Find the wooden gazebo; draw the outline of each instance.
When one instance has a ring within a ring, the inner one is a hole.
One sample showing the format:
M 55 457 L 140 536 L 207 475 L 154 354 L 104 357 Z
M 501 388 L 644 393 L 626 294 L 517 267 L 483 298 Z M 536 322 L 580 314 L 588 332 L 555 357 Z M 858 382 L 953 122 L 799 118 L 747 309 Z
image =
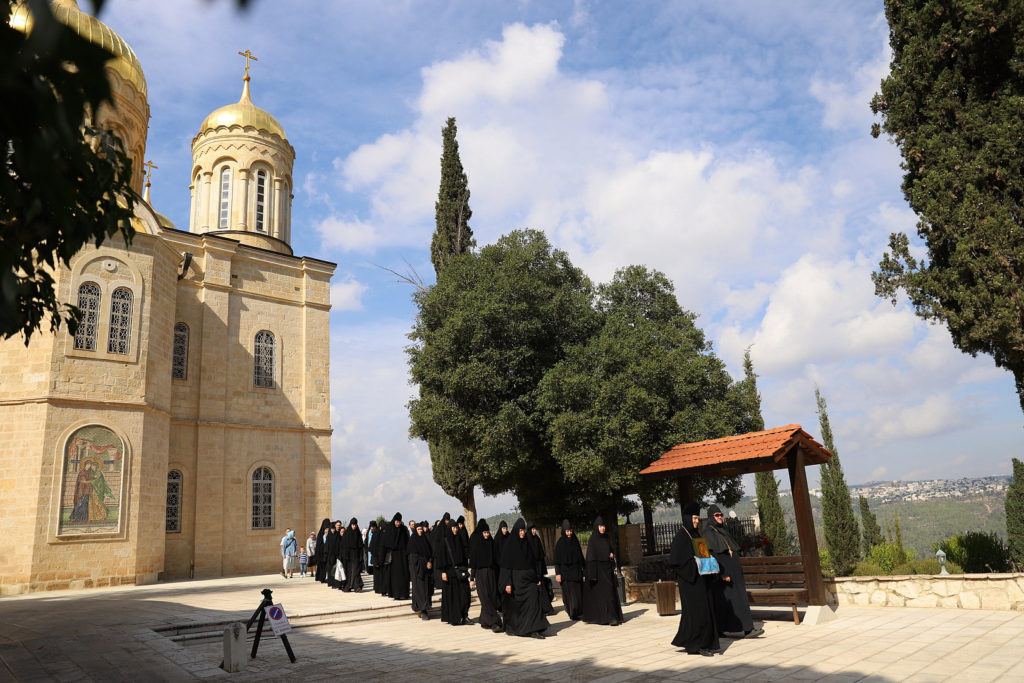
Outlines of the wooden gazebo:
M 642 471 L 640 475 L 651 478 L 674 478 L 679 485 L 679 501 L 693 500 L 693 477 L 718 478 L 781 469 L 788 469 L 794 505 L 798 535 L 809 605 L 826 605 L 822 576 L 805 471 L 805 466 L 825 464 L 833 455 L 798 425 L 788 425 L 774 429 L 693 443 L 678 444 Z

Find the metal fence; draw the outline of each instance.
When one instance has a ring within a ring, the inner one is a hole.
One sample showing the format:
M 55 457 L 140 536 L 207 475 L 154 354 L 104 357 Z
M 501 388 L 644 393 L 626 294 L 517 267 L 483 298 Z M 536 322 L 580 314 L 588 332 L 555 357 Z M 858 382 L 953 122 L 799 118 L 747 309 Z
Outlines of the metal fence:
M 682 527 L 682 523 L 681 522 L 654 524 L 653 538 L 648 538 L 646 525 L 641 525 L 641 543 L 644 555 L 651 555 L 669 553 L 673 539 Z M 731 535 L 739 542 L 745 536 L 753 535 L 756 531 L 754 520 L 749 518 L 726 518 L 725 523 Z

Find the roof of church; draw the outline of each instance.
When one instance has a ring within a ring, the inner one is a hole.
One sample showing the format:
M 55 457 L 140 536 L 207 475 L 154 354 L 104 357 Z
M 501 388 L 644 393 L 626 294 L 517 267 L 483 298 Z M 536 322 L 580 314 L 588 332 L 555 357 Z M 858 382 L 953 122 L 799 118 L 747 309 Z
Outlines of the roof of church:
M 251 100 L 249 84 L 249 76 L 244 79 L 243 91 L 239 101 L 219 108 L 206 117 L 200 127 L 199 133 L 225 126 L 229 127 L 235 125 L 245 127 L 250 126 L 276 135 L 283 139 L 286 138 L 285 131 L 279 122 L 268 112 L 256 106 Z

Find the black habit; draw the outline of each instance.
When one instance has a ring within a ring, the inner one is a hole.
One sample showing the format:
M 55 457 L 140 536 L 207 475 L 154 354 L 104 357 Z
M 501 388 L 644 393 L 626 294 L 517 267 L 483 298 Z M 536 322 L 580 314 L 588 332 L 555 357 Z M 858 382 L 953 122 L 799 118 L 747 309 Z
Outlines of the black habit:
M 389 559 L 390 555 L 387 549 L 388 538 L 395 532 L 393 523 L 382 523 L 380 529 L 376 535 L 372 549 L 374 568 L 374 592 L 386 597 L 391 596 L 390 584 L 391 580 Z
M 599 527 L 604 526 L 603 518 L 599 517 L 595 520 L 593 530 L 588 545 L 586 560 L 586 581 L 584 581 L 582 619 L 587 623 L 606 625 L 618 625 L 624 620 L 617 592 L 615 573 L 615 561 L 607 534 L 599 532 Z
M 357 592 L 362 590 L 363 584 L 361 573 L 363 557 L 363 540 L 361 531 L 358 526 L 358 520 L 353 517 L 350 521 L 349 526 L 341 540 L 341 557 L 346 573 L 346 578 L 342 590 L 349 592 Z
M 563 603 L 570 619 L 576 621 L 582 617 L 582 583 L 584 579 L 584 570 L 585 562 L 580 543 L 575 533 L 568 535 L 566 531 L 571 532 L 571 527 L 568 520 L 564 520 L 560 532 L 560 537 L 556 543 L 554 551 L 554 559 L 556 579 L 560 579 L 560 583 Z
M 315 574 L 315 580 L 322 583 L 326 583 L 328 572 L 326 552 L 326 542 L 325 535 L 331 526 L 331 521 L 326 518 L 322 520 L 321 526 L 316 536 L 315 544 L 315 553 L 317 558 Z
M 534 560 L 536 572 L 542 583 L 542 608 L 543 612 L 546 616 L 553 615 L 555 611 L 552 604 L 553 596 L 553 590 L 551 586 L 551 580 L 547 575 L 547 563 L 543 545 L 540 538 L 537 534 L 535 525 L 531 524 L 527 528 L 527 537 Z
M 401 513 L 396 513 L 389 527 L 390 533 L 385 538 L 385 551 L 391 558 L 389 576 L 390 574 L 389 588 L 391 597 L 397 600 L 406 600 L 410 598 L 410 581 L 408 561 L 408 547 L 409 535 L 405 527 L 401 524 L 402 518 Z
M 427 566 L 432 562 L 433 554 L 432 547 L 426 534 L 425 523 L 417 525 L 414 534 L 409 540 L 408 553 L 408 564 L 412 587 L 411 593 L 413 610 L 423 615 L 432 607 L 432 595 L 433 591 L 430 568 Z
M 721 570 L 717 578 L 711 577 L 713 601 L 717 625 L 719 632 L 751 632 L 754 627 L 746 589 L 745 581 L 739 557 L 740 547 L 723 523 L 719 523 L 714 517 L 714 513 L 722 511 L 715 505 L 708 507 L 708 519 L 702 523 L 702 532 L 711 552 L 717 560 Z M 724 581 L 727 576 L 730 580 Z
M 460 625 L 468 623 L 468 611 L 471 598 L 468 567 L 468 553 L 457 524 L 451 524 L 449 528 L 448 536 L 444 538 L 441 544 L 441 554 L 437 563 L 442 578 L 441 593 L 441 620 L 452 625 Z
M 505 630 L 508 635 L 543 637 L 542 633 L 548 628 L 549 624 L 542 611 L 542 587 L 540 579 L 536 572 L 536 565 L 526 533 L 526 526 L 522 519 L 518 519 L 513 527 L 511 537 L 504 545 L 501 552 L 499 586 L 502 590 Z
M 479 623 L 484 628 L 500 629 L 498 582 L 498 557 L 495 546 L 495 539 L 490 536 L 489 524 L 482 518 L 470 538 L 469 547 L 469 564 L 476 588 L 481 607 Z M 486 538 L 483 532 L 487 532 Z
M 699 574 L 692 539 L 698 532 L 692 521 L 693 515 L 699 514 L 699 504 L 689 502 L 683 509 L 683 526 L 673 540 L 669 563 L 675 569 L 681 602 L 682 612 L 677 633 L 672 642 L 674 646 L 685 649 L 690 655 L 719 650 L 718 630 L 715 621 L 711 592 L 711 581 L 718 579 L 714 576 L 707 577 Z

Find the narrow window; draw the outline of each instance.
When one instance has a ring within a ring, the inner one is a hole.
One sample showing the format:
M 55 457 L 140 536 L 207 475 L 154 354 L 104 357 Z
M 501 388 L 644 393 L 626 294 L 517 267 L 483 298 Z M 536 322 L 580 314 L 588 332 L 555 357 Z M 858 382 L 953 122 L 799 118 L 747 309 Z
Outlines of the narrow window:
M 75 334 L 74 348 L 82 350 L 95 351 L 98 328 L 98 320 L 101 294 L 99 286 L 92 282 L 80 285 L 78 292 L 78 301 L 77 305 L 81 313 L 81 319 Z
M 266 529 L 273 528 L 273 473 L 268 467 L 259 467 L 254 471 L 252 479 L 252 529 Z
M 186 380 L 187 376 L 189 329 L 187 325 L 183 322 L 179 322 L 174 325 L 173 334 L 172 379 Z
M 228 167 L 221 170 L 220 181 L 220 201 L 219 224 L 220 229 L 225 229 L 229 228 L 230 213 L 231 175 L 231 171 Z
M 121 287 L 115 290 L 111 297 L 110 320 L 107 353 L 128 354 L 130 349 L 131 323 L 133 295 L 129 289 Z
M 265 206 L 266 192 L 267 176 L 266 172 L 261 170 L 257 172 L 255 211 L 255 227 L 257 231 L 264 232 L 266 231 L 264 216 L 265 216 Z
M 272 333 L 264 330 L 256 334 L 254 346 L 254 386 L 264 388 L 274 388 L 275 349 L 275 339 Z
M 171 470 L 168 474 L 167 483 L 166 506 L 166 522 L 165 531 L 168 533 L 176 533 L 181 531 L 180 517 L 181 509 L 182 485 L 182 475 L 180 471 L 176 470 Z

